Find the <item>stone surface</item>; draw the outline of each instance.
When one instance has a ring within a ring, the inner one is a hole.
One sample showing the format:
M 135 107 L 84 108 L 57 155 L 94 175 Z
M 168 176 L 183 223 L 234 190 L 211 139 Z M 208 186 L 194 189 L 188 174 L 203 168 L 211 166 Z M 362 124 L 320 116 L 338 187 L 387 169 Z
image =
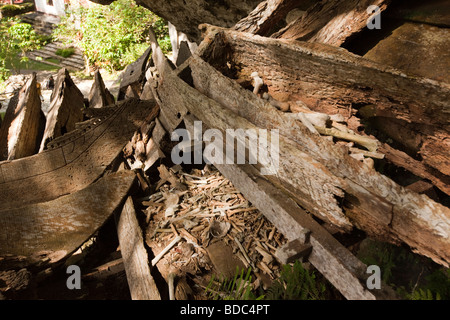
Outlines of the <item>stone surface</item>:
M 211 261 L 213 264 L 219 276 L 223 275 L 228 279 L 233 277 L 236 273 L 236 269 L 238 268 L 240 269 L 245 268 L 241 260 L 240 260 L 234 255 L 231 247 L 227 245 L 222 241 L 217 241 L 206 248 Z

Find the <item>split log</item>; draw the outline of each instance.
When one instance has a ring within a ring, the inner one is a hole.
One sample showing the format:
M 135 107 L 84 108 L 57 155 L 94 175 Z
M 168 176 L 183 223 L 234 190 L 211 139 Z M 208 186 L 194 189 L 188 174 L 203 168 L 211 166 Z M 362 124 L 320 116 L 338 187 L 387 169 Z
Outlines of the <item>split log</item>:
M 39 145 L 42 138 L 45 126 L 45 116 L 41 109 L 41 102 L 37 87 L 36 73 L 33 74 L 24 87 L 11 99 L 5 114 L 4 120 L 0 130 L 0 160 L 11 160 L 18 159 L 36 154 L 39 149 Z
M 349 37 L 367 27 L 367 23 L 372 14 L 367 12 L 368 7 L 372 5 L 379 7 L 379 13 L 385 10 L 390 2 L 390 0 L 349 0 L 343 1 L 325 0 L 321 0 L 307 10 L 305 14 L 290 24 L 285 28 L 274 34 L 272 37 L 286 39 L 292 39 L 313 42 L 317 42 L 335 46 L 339 46 L 345 42 Z
M 24 205 L 53 200 L 63 195 L 75 192 L 85 188 L 104 174 L 105 170 L 109 169 L 135 131 L 142 125 L 147 116 L 156 117 L 159 111 L 158 106 L 150 101 L 127 100 L 120 103 L 115 108 L 105 108 L 105 110 L 111 109 L 109 115 L 103 118 L 95 118 L 84 123 L 72 132 L 51 142 L 48 147 L 49 149 L 39 154 L 14 161 L 0 162 L 0 210 L 19 207 Z
M 67 69 L 64 68 L 59 70 L 55 84 L 55 88 L 52 92 L 50 100 L 50 108 L 47 117 L 46 125 L 40 148 L 40 153 L 44 150 L 49 142 L 56 138 L 61 136 L 75 129 L 75 124 L 84 120 L 83 119 L 84 97 L 71 78 Z
M 408 76 L 394 69 L 382 66 L 350 53 L 342 49 L 315 43 L 270 39 L 244 33 L 214 27 L 202 26 L 209 31 L 197 54 L 218 70 L 223 70 L 229 61 L 236 77 L 251 80 L 251 74 L 256 71 L 263 79 L 271 96 L 280 101 L 303 101 L 312 110 L 328 113 L 341 107 L 344 114 L 348 114 L 348 107 L 353 104 L 373 105 L 374 115 L 403 120 L 407 122 L 435 126 L 446 126 L 450 118 L 450 107 L 448 103 L 450 96 L 450 85 L 426 79 Z
M 260 99 L 250 92 L 243 89 L 235 82 L 223 76 L 212 68 L 202 70 L 200 58 L 191 57 L 186 67 L 190 72 L 190 80 L 207 95 L 202 94 L 177 77 L 167 64 L 159 49 L 153 44 L 154 60 L 160 74 L 160 79 L 156 90 L 163 110 L 167 105 L 171 109 L 178 110 L 176 117 L 184 117 L 188 112 L 199 118 L 207 127 L 221 130 L 223 133 L 227 129 L 280 129 L 279 145 L 280 157 L 279 169 L 276 176 L 266 176 L 270 181 L 289 193 L 293 197 L 305 208 L 325 220 L 348 230 L 354 225 L 380 239 L 397 243 L 403 241 L 420 253 L 427 256 L 444 265 L 448 265 L 450 258 L 448 250 L 450 229 L 450 210 L 424 196 L 418 195 L 398 185 L 388 178 L 351 158 L 346 150 L 310 132 L 300 123 L 268 106 Z M 206 75 L 199 75 L 204 70 Z M 187 71 L 181 69 L 180 74 Z
M 0 237 L 0 256 L 23 256 L 28 257 L 38 254 L 39 252 L 52 253 L 53 259 L 49 263 L 55 263 L 71 254 L 99 229 L 114 212 L 124 200 L 136 178 L 133 172 L 122 172 L 105 176 L 96 182 L 81 190 L 54 200 L 15 208 L 0 210 L 0 226 L 2 230 Z
M 259 35 L 263 36 L 267 36 L 269 32 L 280 20 L 284 19 L 291 10 L 298 7 L 304 3 L 309 3 L 309 0 L 297 1 L 299 0 L 267 0 L 262 2 L 246 17 L 238 22 L 234 27 L 235 30 Z
M 450 118 L 450 108 L 448 104 L 450 97 L 450 85 L 428 79 L 408 76 L 394 69 L 377 64 L 352 54 L 344 50 L 316 43 L 292 42 L 264 38 L 234 31 L 211 27 L 209 32 L 198 52 L 207 62 L 226 75 L 232 74 L 235 78 L 250 80 L 252 72 L 257 72 L 267 85 L 269 94 L 278 100 L 293 103 L 300 101 L 312 110 L 329 114 L 341 114 L 348 117 L 352 108 L 363 110 L 362 106 L 370 106 L 367 118 L 380 117 L 402 123 L 403 127 L 414 128 L 414 132 L 410 130 L 407 135 L 423 135 L 422 141 L 438 139 L 441 143 L 450 138 L 449 126 Z M 443 173 L 448 172 L 449 154 L 441 156 L 448 160 L 437 163 L 429 161 L 428 165 Z M 421 157 L 426 158 L 428 153 L 431 158 L 440 150 L 421 148 Z M 355 127 L 359 126 L 359 122 L 353 117 L 349 120 L 356 122 Z M 231 68 L 226 67 L 227 62 L 231 63 Z M 438 175 L 432 174 L 437 179 L 442 180 Z
M 150 271 L 147 251 L 144 246 L 142 231 L 137 219 L 132 198 L 128 197 L 121 213 L 116 217 L 117 223 L 117 231 L 122 255 L 132 300 L 162 300 Z
M 114 97 L 106 87 L 99 71 L 97 69 L 94 76 L 94 81 L 88 96 L 89 106 L 91 108 L 101 108 L 110 105 L 114 105 L 115 101 Z

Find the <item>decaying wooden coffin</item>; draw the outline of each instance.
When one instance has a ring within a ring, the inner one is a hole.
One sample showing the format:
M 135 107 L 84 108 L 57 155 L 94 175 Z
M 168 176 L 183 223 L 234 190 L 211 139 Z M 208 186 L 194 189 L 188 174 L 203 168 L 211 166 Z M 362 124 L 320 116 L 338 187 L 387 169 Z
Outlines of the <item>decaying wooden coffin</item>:
M 114 212 L 125 201 L 135 177 L 133 172 L 111 173 L 117 169 L 116 160 L 121 153 L 123 148 L 136 131 L 147 121 L 155 118 L 159 111 L 154 101 L 141 101 L 137 99 L 128 99 L 112 107 L 104 108 L 103 116 L 98 116 L 78 124 L 76 129 L 48 143 L 47 150 L 35 155 L 12 161 L 0 161 L 0 225 L 3 230 L 0 247 L 0 257 L 21 256 L 33 260 L 48 259 L 52 262 L 58 261 L 71 253 L 92 235 Z
M 330 111 L 344 115 L 352 105 L 370 104 L 376 114 L 438 128 L 445 134 L 448 121 L 448 100 L 450 93 L 448 85 L 427 79 L 410 77 L 395 70 L 378 65 L 341 49 L 315 43 L 270 39 L 210 26 L 198 52 L 175 71 L 155 51 L 153 57 L 159 73 L 155 86 L 155 96 L 160 102 L 162 123 L 171 131 L 189 114 L 202 121 L 205 127 L 222 130 L 231 129 L 278 129 L 280 134 L 279 143 L 279 169 L 276 174 L 264 177 L 318 218 L 348 231 L 356 227 L 379 239 L 395 243 L 406 243 L 415 251 L 447 266 L 450 261 L 450 210 L 441 204 L 401 186 L 369 165 L 352 157 L 350 148 L 327 139 L 326 135 L 349 138 L 334 127 L 314 126 L 315 132 L 301 118 L 302 114 Z M 348 131 L 351 139 L 365 155 L 384 158 L 380 142 L 359 132 Z M 254 71 L 262 78 L 270 98 L 277 104 L 263 99 L 240 85 L 246 82 L 251 83 Z M 448 191 L 447 177 L 436 174 L 435 186 Z M 285 113 L 276 108 L 281 102 L 288 103 L 290 108 L 298 112 Z M 234 183 L 232 174 L 227 177 Z

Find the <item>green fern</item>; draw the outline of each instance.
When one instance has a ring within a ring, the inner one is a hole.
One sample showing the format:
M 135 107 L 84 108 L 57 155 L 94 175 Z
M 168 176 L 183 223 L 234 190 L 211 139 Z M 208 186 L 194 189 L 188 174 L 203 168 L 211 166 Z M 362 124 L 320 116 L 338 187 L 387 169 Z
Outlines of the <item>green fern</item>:
M 433 295 L 432 291 L 429 289 L 423 290 L 425 289 L 420 289 L 416 290 L 409 296 L 410 300 L 441 300 L 440 294 L 438 293 L 435 294 L 437 295 Z
M 264 298 L 264 296 L 257 297 L 253 294 L 252 289 L 251 283 L 252 279 L 251 274 L 251 268 L 248 268 L 246 274 L 244 269 L 240 270 L 238 267 L 234 276 L 231 280 L 226 278 L 222 275 L 216 282 L 214 274 L 211 278 L 205 290 L 207 294 L 209 299 L 218 300 L 260 300 Z
M 289 265 L 284 265 L 279 280 L 278 278 L 268 290 L 266 298 L 270 300 L 321 300 L 325 299 L 325 291 L 326 289 L 324 284 L 317 281 L 316 276 L 314 272 L 310 272 L 304 268 L 300 262 L 296 261 L 292 267 Z

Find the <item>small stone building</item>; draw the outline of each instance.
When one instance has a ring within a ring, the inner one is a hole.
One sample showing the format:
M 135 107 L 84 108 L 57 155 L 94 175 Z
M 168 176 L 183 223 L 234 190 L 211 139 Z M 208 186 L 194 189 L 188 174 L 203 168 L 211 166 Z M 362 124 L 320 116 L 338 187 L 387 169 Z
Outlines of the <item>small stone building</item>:
M 63 0 L 35 0 L 36 11 L 48 14 L 56 15 L 61 16 L 65 14 L 65 1 Z

